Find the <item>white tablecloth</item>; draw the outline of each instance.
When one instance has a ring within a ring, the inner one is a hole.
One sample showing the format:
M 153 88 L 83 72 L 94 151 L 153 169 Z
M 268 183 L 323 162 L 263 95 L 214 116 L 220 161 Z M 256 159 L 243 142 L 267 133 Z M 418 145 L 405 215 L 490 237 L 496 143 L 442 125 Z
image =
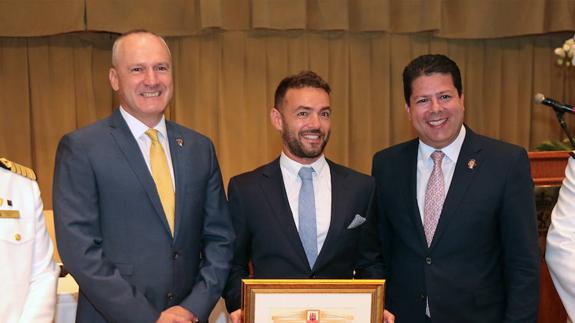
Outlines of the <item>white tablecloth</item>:
M 57 307 L 56 312 L 55 323 L 75 323 L 75 318 L 77 305 L 78 293 L 78 286 L 70 274 L 65 277 L 59 278 L 57 291 L 58 295 L 57 300 Z
M 220 302 L 218 302 L 210 315 L 209 319 L 209 323 L 227 323 L 228 321 L 228 315 L 225 307 L 225 303 L 223 299 L 221 297 L 219 301 Z

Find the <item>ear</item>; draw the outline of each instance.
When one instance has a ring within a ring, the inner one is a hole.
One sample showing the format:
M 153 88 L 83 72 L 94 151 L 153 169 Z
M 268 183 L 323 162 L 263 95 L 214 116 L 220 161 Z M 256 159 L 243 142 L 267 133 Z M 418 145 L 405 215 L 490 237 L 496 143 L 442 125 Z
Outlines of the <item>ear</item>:
M 283 129 L 283 125 L 281 113 L 280 114 L 279 110 L 274 107 L 274 108 L 271 109 L 270 114 L 270 119 L 272 124 L 278 131 L 282 131 Z
M 411 120 L 411 115 L 410 106 L 407 104 L 405 104 L 405 108 L 408 115 L 409 120 Z
M 119 84 L 118 73 L 114 67 L 113 67 L 109 69 L 109 79 L 111 86 L 115 92 L 119 90 Z
M 464 105 L 464 94 L 462 93 L 460 97 L 461 105 L 463 109 L 464 110 L 465 110 Z

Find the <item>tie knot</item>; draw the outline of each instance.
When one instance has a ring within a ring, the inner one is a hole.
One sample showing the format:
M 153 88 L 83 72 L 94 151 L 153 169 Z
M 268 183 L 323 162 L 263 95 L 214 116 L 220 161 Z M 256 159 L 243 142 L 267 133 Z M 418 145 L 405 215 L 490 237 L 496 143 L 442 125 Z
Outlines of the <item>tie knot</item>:
M 442 151 L 438 150 L 435 150 L 431 155 L 432 161 L 433 159 L 434 164 L 441 164 L 441 162 L 443 158 L 445 155 Z
M 311 181 L 314 170 L 312 167 L 301 167 L 298 174 L 302 181 L 309 180 Z
M 158 142 L 157 130 L 152 128 L 149 128 L 145 133 L 152 141 L 153 142 Z

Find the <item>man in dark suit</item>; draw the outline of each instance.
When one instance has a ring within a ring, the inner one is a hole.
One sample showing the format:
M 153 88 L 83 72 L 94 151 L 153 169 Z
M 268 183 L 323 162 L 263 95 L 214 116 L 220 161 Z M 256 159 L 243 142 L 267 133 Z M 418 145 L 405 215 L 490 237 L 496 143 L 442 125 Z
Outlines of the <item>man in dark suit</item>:
M 270 115 L 272 124 L 281 134 L 283 141 L 283 150 L 279 158 L 250 172 L 231 178 L 228 190 L 230 209 L 237 237 L 232 268 L 224 294 L 227 308 L 234 323 L 241 322 L 241 279 L 249 277 L 248 262 L 253 264 L 253 278 L 381 278 L 383 273 L 376 229 L 370 214 L 375 187 L 372 178 L 327 160 L 322 153 L 330 135 L 331 114 L 329 85 L 313 72 L 308 71 L 287 77 L 281 81 L 276 90 L 274 106 Z M 310 202 L 313 206 L 313 221 L 306 222 Z M 392 315 L 386 313 L 389 322 L 393 321 Z
M 208 315 L 219 298 L 227 277 L 233 252 L 233 227 L 229 216 L 214 147 L 209 139 L 191 130 L 164 119 L 163 113 L 172 95 L 172 62 L 169 50 L 162 37 L 146 31 L 134 31 L 121 36 L 114 42 L 112 64 L 109 75 L 112 88 L 118 92 L 121 105 L 111 116 L 63 137 L 57 151 L 53 202 L 59 251 L 65 266 L 72 274 L 80 287 L 76 322 L 207 322 Z
M 459 69 L 453 61 L 442 55 L 424 55 L 413 60 L 404 70 L 403 77 L 406 108 L 413 126 L 419 134 L 419 138 L 386 149 L 376 154 L 373 161 L 373 174 L 376 180 L 378 214 L 387 281 L 386 294 L 386 305 L 397 317 L 397 322 L 536 322 L 539 288 L 539 254 L 532 182 L 529 163 L 525 149 L 479 135 L 463 124 L 464 100 Z

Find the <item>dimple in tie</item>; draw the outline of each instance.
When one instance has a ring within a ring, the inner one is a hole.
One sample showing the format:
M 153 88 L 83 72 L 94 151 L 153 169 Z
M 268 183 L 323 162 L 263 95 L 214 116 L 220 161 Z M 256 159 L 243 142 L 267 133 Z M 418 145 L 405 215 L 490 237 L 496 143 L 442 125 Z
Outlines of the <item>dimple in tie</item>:
M 156 129 L 149 129 L 144 133 L 151 139 L 150 156 L 150 163 L 153 177 L 162 205 L 172 235 L 173 237 L 174 231 L 175 196 L 170 171 L 164 150 L 158 139 Z
M 299 235 L 307 257 L 310 267 L 313 268 L 318 255 L 317 242 L 317 234 L 316 215 L 315 200 L 313 184 L 313 168 L 309 167 L 302 167 L 298 174 L 302 181 L 302 183 L 299 194 Z
M 434 151 L 431 155 L 434 165 L 433 170 L 430 176 L 425 193 L 424 212 L 424 228 L 427 244 L 430 246 L 441 214 L 445 196 L 444 191 L 444 179 L 441 166 L 442 160 L 445 155 L 442 151 Z

